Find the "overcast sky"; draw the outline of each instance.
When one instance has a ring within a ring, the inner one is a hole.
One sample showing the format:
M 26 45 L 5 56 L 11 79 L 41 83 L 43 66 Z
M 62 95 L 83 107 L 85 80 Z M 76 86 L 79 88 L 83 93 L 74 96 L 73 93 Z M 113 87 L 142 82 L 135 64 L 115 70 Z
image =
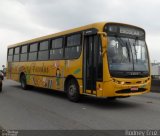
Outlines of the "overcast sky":
M 160 8 L 160 0 L 98 0 L 0 0 L 0 54 L 0 69 L 3 64 L 6 65 L 7 53 L 7 46 L 15 43 L 45 35 L 72 28 L 77 27 L 96 22 L 107 21 L 127 23 L 139 26 L 146 30 L 146 39 L 149 49 L 151 61 L 155 61 L 160 62 Z

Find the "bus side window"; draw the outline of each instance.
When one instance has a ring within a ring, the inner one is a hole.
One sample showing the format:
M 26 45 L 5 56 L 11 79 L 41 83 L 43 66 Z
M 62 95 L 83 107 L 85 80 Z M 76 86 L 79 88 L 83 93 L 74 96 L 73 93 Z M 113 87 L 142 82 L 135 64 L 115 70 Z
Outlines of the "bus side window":
M 29 55 L 28 60 L 32 61 L 36 61 L 37 59 L 38 45 L 38 43 L 32 43 L 34 44 L 30 44 Z
M 53 39 L 51 43 L 50 57 L 50 59 L 62 59 L 63 57 L 63 38 L 55 38 L 57 39 Z
M 20 47 L 16 47 L 14 50 L 14 59 L 13 57 L 14 62 L 18 62 L 20 57 L 19 58 L 20 54 L 19 56 L 20 51 Z
M 49 54 L 49 41 L 47 40 L 45 41 L 40 42 L 38 56 L 38 60 L 48 60 Z
M 28 55 L 27 51 L 28 53 L 28 45 L 25 45 L 21 47 L 20 61 L 27 61 Z
M 13 48 L 9 48 L 11 49 L 8 49 L 8 62 L 12 62 L 13 60 L 13 50 L 14 52 Z
M 65 58 L 68 59 L 75 59 L 79 57 L 81 53 L 81 35 L 79 32 L 78 34 L 74 34 L 70 36 L 68 36 L 66 40 L 68 41 L 66 41 L 65 54 Z

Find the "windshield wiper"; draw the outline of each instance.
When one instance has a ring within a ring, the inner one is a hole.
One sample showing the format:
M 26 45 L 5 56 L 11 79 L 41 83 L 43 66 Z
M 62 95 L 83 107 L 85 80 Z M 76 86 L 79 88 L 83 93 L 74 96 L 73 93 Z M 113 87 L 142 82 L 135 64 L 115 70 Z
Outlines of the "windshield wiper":
M 136 58 L 136 62 L 138 62 L 137 56 L 137 52 L 136 47 L 135 49 L 137 39 L 135 39 L 135 43 L 133 43 L 133 45 L 135 53 Z
M 128 39 L 128 43 L 131 49 L 131 53 L 133 62 L 133 72 L 135 69 L 134 62 L 134 58 L 132 48 L 132 46 L 129 40 L 129 38 L 126 39 Z

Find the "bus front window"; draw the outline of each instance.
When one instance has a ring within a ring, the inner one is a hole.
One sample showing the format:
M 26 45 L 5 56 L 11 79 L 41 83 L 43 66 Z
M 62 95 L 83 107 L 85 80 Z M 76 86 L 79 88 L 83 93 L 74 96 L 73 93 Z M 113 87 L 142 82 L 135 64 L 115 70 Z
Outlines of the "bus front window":
M 129 40 L 132 50 L 133 54 L 134 68 L 135 71 L 147 71 L 149 70 L 148 63 L 148 56 L 146 46 L 145 41 L 139 40 L 131 39 Z
M 145 72 L 144 74 L 148 73 L 149 68 L 148 61 L 148 57 L 147 50 L 145 42 L 146 41 L 129 38 L 124 38 L 111 36 L 109 37 L 108 38 L 108 46 L 107 51 L 108 57 L 108 61 L 110 72 L 112 76 L 117 76 L 121 71 L 121 77 L 123 73 L 123 75 L 127 75 L 128 74 L 124 72 Z M 143 73 L 139 73 L 142 75 L 143 77 Z M 117 72 L 117 75 L 116 74 Z
M 133 70 L 133 63 L 131 61 L 131 54 L 128 46 L 125 42 L 125 41 L 119 39 L 114 37 L 109 37 L 108 40 L 109 38 L 108 51 L 107 49 L 108 57 L 109 67 L 111 71 L 129 71 Z

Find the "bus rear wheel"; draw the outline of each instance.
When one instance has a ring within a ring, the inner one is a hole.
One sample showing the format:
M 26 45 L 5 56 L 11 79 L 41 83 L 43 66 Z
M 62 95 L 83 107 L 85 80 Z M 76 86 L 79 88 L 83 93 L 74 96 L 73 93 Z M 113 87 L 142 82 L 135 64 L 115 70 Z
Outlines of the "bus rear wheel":
M 71 81 L 70 79 L 67 85 L 67 95 L 70 101 L 77 102 L 79 101 L 80 97 L 79 90 L 79 86 L 76 80 L 75 79 L 71 79 Z
M 22 74 L 20 78 L 21 86 L 24 90 L 27 90 L 28 84 L 27 86 L 26 77 L 23 73 L 23 76 Z

